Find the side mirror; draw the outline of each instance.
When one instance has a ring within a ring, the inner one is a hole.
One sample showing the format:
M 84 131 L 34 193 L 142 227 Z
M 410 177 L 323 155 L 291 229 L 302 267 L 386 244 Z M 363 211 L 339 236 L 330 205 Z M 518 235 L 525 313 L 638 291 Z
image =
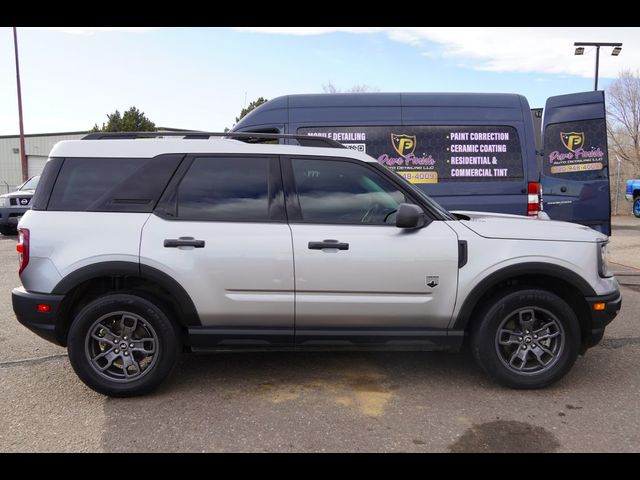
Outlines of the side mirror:
M 420 228 L 426 225 L 426 220 L 424 212 L 419 206 L 413 204 L 401 203 L 398 208 L 396 218 L 396 225 L 398 228 L 409 229 L 415 229 Z

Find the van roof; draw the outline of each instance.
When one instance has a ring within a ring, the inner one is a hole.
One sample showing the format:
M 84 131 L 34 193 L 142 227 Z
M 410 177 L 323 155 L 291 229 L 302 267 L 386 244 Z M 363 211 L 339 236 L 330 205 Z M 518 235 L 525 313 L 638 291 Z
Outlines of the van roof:
M 520 108 L 523 95 L 502 93 L 417 93 L 355 93 L 333 94 L 301 94 L 281 96 L 273 99 L 266 103 L 278 108 L 286 107 L 291 108 L 340 106 L 432 106 L 478 107 L 511 108 Z
M 306 147 L 295 145 L 255 143 L 248 143 L 236 140 L 219 138 L 204 139 L 145 138 L 141 139 L 70 140 L 58 142 L 50 152 L 49 157 L 118 158 L 150 158 L 158 155 L 171 153 L 198 154 L 214 153 L 219 154 L 254 154 L 277 155 L 298 155 L 344 157 L 376 163 L 375 159 L 363 153 L 348 148 Z
M 232 130 L 237 131 L 262 125 L 291 123 L 298 124 L 329 122 L 336 125 L 348 123 L 352 124 L 409 125 L 415 122 L 456 122 L 472 121 L 495 122 L 523 122 L 525 115 L 530 115 L 529 103 L 524 96 L 518 94 L 498 93 L 351 93 L 349 94 L 306 94 L 281 96 L 268 101 L 245 116 Z

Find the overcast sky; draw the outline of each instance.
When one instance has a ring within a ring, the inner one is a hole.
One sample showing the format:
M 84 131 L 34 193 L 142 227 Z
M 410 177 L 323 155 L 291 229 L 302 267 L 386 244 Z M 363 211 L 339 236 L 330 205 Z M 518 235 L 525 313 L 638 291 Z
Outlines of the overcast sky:
M 261 95 L 268 98 L 295 93 L 322 93 L 322 86 L 330 82 L 342 90 L 363 83 L 383 92 L 503 92 L 524 94 L 532 107 L 543 107 L 546 98 L 553 95 L 593 89 L 595 52 L 587 47 L 584 56 L 574 56 L 573 41 L 625 42 L 620 57 L 610 56 L 611 48 L 600 51 L 600 88 L 605 88 L 621 69 L 640 69 L 640 28 L 578 28 L 556 27 L 535 28 L 365 27 L 276 27 L 206 28 L 56 27 L 52 28 L 18 28 L 25 134 L 85 130 L 106 121 L 106 114 L 135 105 L 159 126 L 216 131 L 231 127 L 242 106 Z M 0 30 L 0 135 L 18 134 L 18 120 L 12 29 L 4 26 Z

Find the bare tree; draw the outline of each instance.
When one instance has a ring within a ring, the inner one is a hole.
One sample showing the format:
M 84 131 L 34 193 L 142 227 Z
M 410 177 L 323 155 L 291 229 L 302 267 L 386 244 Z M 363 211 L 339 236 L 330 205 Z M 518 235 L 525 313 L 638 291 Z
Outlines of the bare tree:
M 340 91 L 334 86 L 332 82 L 329 81 L 327 84 L 323 84 L 322 86 L 323 92 L 327 94 L 331 94 L 340 93 Z
M 609 149 L 631 168 L 635 172 L 640 171 L 640 76 L 638 71 L 625 70 L 620 73 L 619 78 L 614 81 L 607 90 L 607 123 L 609 143 Z
M 355 85 L 348 89 L 344 91 L 336 87 L 330 80 L 327 84 L 322 85 L 323 92 L 328 94 L 343 93 L 357 93 L 380 92 L 379 88 L 370 86 L 365 84 L 359 84 Z
M 612 185 L 611 190 L 612 207 L 616 205 L 616 214 L 631 214 L 631 208 L 625 208 L 624 187 L 626 179 L 640 177 L 640 73 L 624 69 L 607 90 L 607 126 Z M 620 159 L 620 164 L 613 163 L 615 159 Z

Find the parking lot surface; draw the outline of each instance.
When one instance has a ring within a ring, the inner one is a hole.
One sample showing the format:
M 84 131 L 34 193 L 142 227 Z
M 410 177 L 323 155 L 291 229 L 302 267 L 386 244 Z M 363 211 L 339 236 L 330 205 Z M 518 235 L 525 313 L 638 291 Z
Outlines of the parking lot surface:
M 38 338 L 15 321 L 10 298 L 11 289 L 19 284 L 14 237 L 0 237 L 0 452 L 166 452 L 171 451 L 204 452 L 491 452 L 640 452 L 640 251 L 640 220 L 630 217 L 615 218 L 612 240 L 612 269 L 627 274 L 620 277 L 623 295 L 622 312 L 608 328 L 603 342 L 578 359 L 572 371 L 556 385 L 539 391 L 514 391 L 496 385 L 481 373 L 468 354 L 424 353 L 246 353 L 203 356 L 185 355 L 173 376 L 155 394 L 133 399 L 107 399 L 84 386 L 72 371 L 64 350 Z

